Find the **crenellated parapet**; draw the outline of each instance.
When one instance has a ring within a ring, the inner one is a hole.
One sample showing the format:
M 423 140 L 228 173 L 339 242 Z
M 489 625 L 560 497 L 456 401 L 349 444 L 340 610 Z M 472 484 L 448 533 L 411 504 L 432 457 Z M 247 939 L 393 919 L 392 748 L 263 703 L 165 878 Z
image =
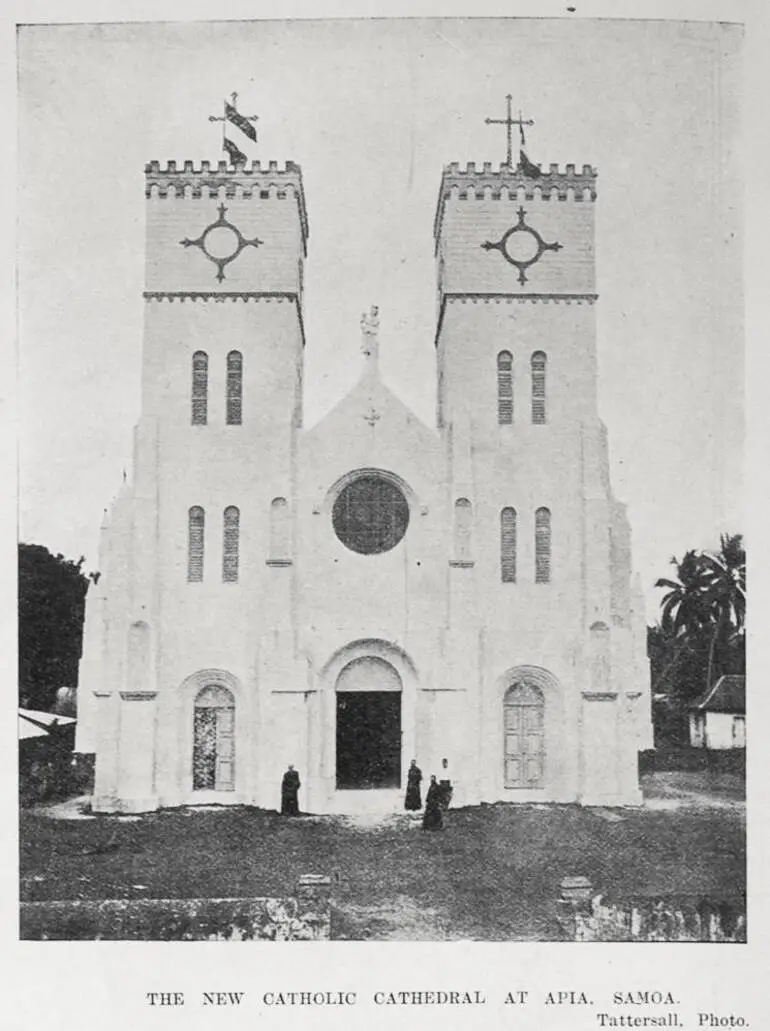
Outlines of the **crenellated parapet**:
M 456 185 L 459 189 L 485 187 L 488 183 L 491 189 L 499 189 L 504 186 L 508 189 L 528 188 L 536 186 L 548 191 L 557 190 L 590 188 L 595 194 L 596 171 L 591 165 L 583 165 L 579 172 L 574 164 L 567 164 L 562 171 L 558 164 L 550 164 L 548 170 L 544 170 L 540 164 L 534 166 L 541 172 L 539 178 L 527 175 L 518 167 L 512 169 L 504 163 L 497 166 L 490 162 L 484 162 L 480 167 L 474 162 L 469 162 L 463 167 L 456 161 L 444 167 L 442 179 L 442 192 Z
M 597 172 L 591 165 L 583 165 L 579 172 L 574 164 L 567 164 L 562 171 L 558 164 L 551 164 L 546 171 L 539 165 L 534 166 L 541 172 L 538 177 L 526 175 L 518 167 L 513 169 L 504 163 L 496 167 L 489 161 L 479 166 L 474 162 L 469 162 L 463 167 L 456 161 L 444 167 L 434 225 L 434 236 L 438 237 L 446 202 L 455 199 L 461 201 L 488 200 L 519 202 L 524 200 L 595 201 L 597 195 L 596 188 Z
M 170 159 L 164 167 L 156 160 L 145 165 L 145 194 L 147 198 L 188 197 L 195 199 L 241 198 L 246 200 L 297 199 L 304 241 L 310 235 L 300 166 L 288 160 L 282 168 L 276 160 L 263 165 L 259 160 L 231 165 L 225 161 L 211 162 L 203 159 L 198 166 L 189 159 L 180 164 Z

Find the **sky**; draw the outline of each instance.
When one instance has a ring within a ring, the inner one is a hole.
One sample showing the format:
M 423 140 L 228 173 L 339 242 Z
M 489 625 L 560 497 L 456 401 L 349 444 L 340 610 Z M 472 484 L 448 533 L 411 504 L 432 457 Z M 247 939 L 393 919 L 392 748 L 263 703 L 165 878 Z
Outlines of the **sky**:
M 740 127 L 740 29 L 715 23 L 580 21 L 538 19 L 383 19 L 358 21 L 32 26 L 20 32 L 18 218 L 20 537 L 96 567 L 99 523 L 131 462 L 131 432 L 140 412 L 145 161 L 220 159 L 221 129 L 207 120 L 233 90 L 243 113 L 258 115 L 259 142 L 247 156 L 301 164 L 311 228 L 305 279 L 305 424 L 316 422 L 353 385 L 360 371 L 360 313 L 378 304 L 383 379 L 425 422 L 433 423 L 435 399 L 435 280 L 432 227 L 442 167 L 451 161 L 499 162 L 505 155 L 504 132 L 483 119 L 503 117 L 507 92 L 535 124 L 528 132 L 528 156 L 541 164 L 593 164 L 599 172 L 596 220 L 600 413 L 608 427 L 613 491 L 629 508 L 635 555 L 651 619 L 658 601 L 653 580 L 668 573 L 669 556 L 718 545 L 719 533 L 742 531 L 743 365 Z

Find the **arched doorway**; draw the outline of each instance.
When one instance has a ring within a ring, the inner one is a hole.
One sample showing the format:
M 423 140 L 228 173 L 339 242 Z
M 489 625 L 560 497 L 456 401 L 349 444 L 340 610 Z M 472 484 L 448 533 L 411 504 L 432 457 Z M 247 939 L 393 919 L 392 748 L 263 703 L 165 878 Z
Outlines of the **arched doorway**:
M 389 662 L 374 656 L 363 656 L 348 663 L 339 674 L 336 684 L 336 787 L 341 790 L 397 788 L 401 786 L 401 720 L 402 682 L 397 671 Z
M 504 695 L 504 784 L 506 788 L 539 788 L 543 786 L 545 770 L 545 706 L 543 694 L 539 687 L 524 678 L 513 683 Z
M 199 691 L 194 702 L 192 775 L 193 773 L 193 791 L 205 790 L 234 791 L 234 726 L 235 704 L 233 695 L 228 689 L 219 685 L 207 685 Z

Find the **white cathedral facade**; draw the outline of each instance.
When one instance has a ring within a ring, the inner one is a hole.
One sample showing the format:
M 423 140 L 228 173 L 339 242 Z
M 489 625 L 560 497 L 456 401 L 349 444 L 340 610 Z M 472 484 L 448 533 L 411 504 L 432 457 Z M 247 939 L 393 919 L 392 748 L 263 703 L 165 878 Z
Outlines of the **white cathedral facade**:
M 129 813 L 195 803 L 279 805 L 281 776 L 291 762 L 300 773 L 302 810 L 341 813 L 365 803 L 397 807 L 412 757 L 428 777 L 447 757 L 457 805 L 504 801 L 626 805 L 640 802 L 636 754 L 651 744 L 649 680 L 642 595 L 632 576 L 629 525 L 610 487 L 606 432 L 598 416 L 594 241 L 595 171 L 553 166 L 535 178 L 510 165 L 445 167 L 434 224 L 438 298 L 436 423 L 425 426 L 382 382 L 377 368 L 377 310 L 363 319 L 364 371 L 356 387 L 313 427 L 303 427 L 303 276 L 309 225 L 299 166 L 151 163 L 146 167 L 146 284 L 141 416 L 135 431 L 133 471 L 103 522 L 98 583 L 89 591 L 79 693 L 78 753 L 95 753 L 94 810 Z

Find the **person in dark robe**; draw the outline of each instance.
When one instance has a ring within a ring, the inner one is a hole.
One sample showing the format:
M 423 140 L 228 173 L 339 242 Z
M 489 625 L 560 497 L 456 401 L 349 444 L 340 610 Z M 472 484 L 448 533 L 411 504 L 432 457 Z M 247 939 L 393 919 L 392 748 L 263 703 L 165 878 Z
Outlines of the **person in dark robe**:
M 442 829 L 443 825 L 442 809 L 441 804 L 441 789 L 436 780 L 435 774 L 431 776 L 430 782 L 426 796 L 425 807 L 422 824 L 423 830 L 429 830 L 433 831 Z
M 440 793 L 440 803 L 442 810 L 447 811 L 451 802 L 453 791 L 448 769 L 448 759 L 442 758 L 442 765 L 441 778 L 439 782 Z
M 281 811 L 282 815 L 293 816 L 299 816 L 298 793 L 301 784 L 298 772 L 294 769 L 293 765 L 289 765 L 287 770 L 282 779 L 281 794 Z
M 421 770 L 417 767 L 416 760 L 412 758 L 407 775 L 407 786 L 404 806 L 406 810 L 416 811 L 421 809 L 422 805 L 420 785 L 422 778 Z

